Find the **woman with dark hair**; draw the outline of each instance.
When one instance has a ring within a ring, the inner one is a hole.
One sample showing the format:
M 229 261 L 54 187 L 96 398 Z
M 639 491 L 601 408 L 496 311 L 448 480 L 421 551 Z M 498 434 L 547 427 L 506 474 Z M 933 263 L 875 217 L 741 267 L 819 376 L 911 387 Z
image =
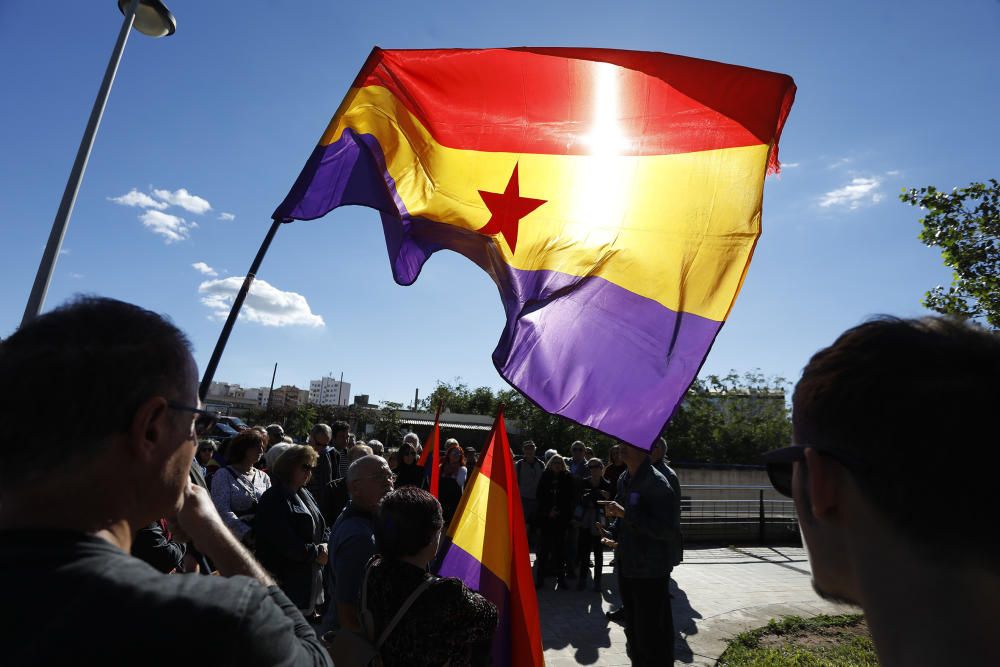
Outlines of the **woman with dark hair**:
M 271 487 L 270 477 L 262 471 L 254 467 L 263 454 L 265 439 L 259 432 L 251 430 L 240 433 L 231 440 L 226 451 L 227 465 L 219 469 L 213 476 L 211 487 L 211 497 L 224 522 L 238 539 L 248 544 L 252 543 L 253 535 L 252 530 L 258 503 L 264 492 Z
M 565 574 L 567 566 L 566 559 L 566 538 L 573 512 L 575 497 L 575 487 L 573 479 L 562 456 L 556 454 L 549 459 L 540 480 L 537 491 L 537 522 L 540 529 L 539 545 L 536 557 L 536 588 L 541 588 L 544 584 L 545 573 L 551 556 L 553 561 L 552 565 L 557 575 L 557 583 L 561 591 L 566 587 Z
M 409 442 L 404 441 L 398 450 L 397 459 L 398 463 L 394 471 L 397 476 L 396 485 L 396 489 L 405 486 L 412 486 L 421 487 L 424 477 L 424 469 L 417 464 L 418 459 L 415 447 Z
M 465 465 L 465 454 L 457 440 L 449 439 L 446 443 L 447 447 L 444 459 L 440 466 L 439 491 L 439 498 L 442 506 L 445 525 L 449 523 L 461 500 L 467 475 L 467 469 Z
M 451 667 L 488 664 L 492 639 L 498 620 L 498 611 L 491 601 L 470 590 L 457 578 L 433 578 L 426 569 L 437 553 L 444 522 L 440 503 L 426 491 L 413 487 L 402 487 L 388 494 L 381 502 L 375 522 L 375 537 L 378 554 L 366 572 L 367 608 L 371 615 L 373 636 L 378 639 L 407 598 L 421 585 L 430 579 L 432 583 L 416 599 L 387 637 L 381 649 L 384 667 L 415 667 L 447 664 Z
M 314 498 L 305 487 L 317 464 L 318 454 L 311 446 L 295 445 L 290 447 L 278 457 L 271 471 L 273 486 L 262 495 L 256 515 L 256 554 L 261 562 L 272 574 L 281 588 L 292 602 L 307 618 L 316 613 L 316 606 L 323 601 L 322 568 L 328 560 L 327 542 L 330 532 Z

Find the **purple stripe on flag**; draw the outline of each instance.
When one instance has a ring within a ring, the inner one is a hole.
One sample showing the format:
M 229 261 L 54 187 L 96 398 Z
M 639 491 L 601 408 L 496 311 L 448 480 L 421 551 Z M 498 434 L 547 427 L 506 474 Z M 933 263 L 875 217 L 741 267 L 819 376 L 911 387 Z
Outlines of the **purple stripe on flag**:
M 723 323 L 671 309 L 599 277 L 580 277 L 552 271 L 529 271 L 513 268 L 505 261 L 492 238 L 477 233 L 409 215 L 385 166 L 382 150 L 374 137 L 346 130 L 338 142 L 316 149 L 286 200 L 275 213 L 276 218 L 314 219 L 341 205 L 360 204 L 380 210 L 394 279 L 403 286 L 414 283 L 428 257 L 442 248 L 462 253 L 491 275 L 499 289 L 508 321 L 493 355 L 494 364 L 503 377 L 543 409 L 561 415 L 635 445 L 648 448 L 662 430 L 697 373 Z
M 461 548 L 449 541 L 437 574 L 442 577 L 455 577 L 461 579 L 469 588 L 478 592 L 497 606 L 499 622 L 492 644 L 492 665 L 510 665 L 510 622 L 509 615 L 510 593 L 505 583 L 477 559 Z

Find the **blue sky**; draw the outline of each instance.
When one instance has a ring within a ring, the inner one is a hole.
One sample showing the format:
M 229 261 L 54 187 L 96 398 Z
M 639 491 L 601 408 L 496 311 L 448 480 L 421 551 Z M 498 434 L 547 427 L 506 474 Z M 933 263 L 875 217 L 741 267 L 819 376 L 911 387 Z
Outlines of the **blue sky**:
M 919 316 L 923 291 L 950 280 L 937 252 L 918 243 L 917 211 L 897 201 L 900 188 L 932 184 L 946 188 L 998 176 L 1000 86 L 1000 1 L 973 0 L 957 5 L 935 2 L 530 2 L 342 3 L 326 0 L 223 2 L 167 0 L 179 23 L 176 35 L 155 41 L 133 31 L 108 105 L 47 299 L 49 309 L 78 292 L 112 295 L 167 314 L 192 337 L 200 367 L 207 361 L 221 326 L 215 306 L 227 278 L 243 276 L 269 224 L 270 213 L 284 197 L 371 47 L 427 48 L 529 45 L 588 46 L 662 51 L 779 71 L 795 77 L 799 92 L 780 145 L 785 172 L 765 185 L 764 231 L 741 295 L 705 364 L 703 374 L 756 369 L 795 381 L 808 357 L 844 329 L 876 313 Z M 425 396 L 438 379 L 504 387 L 489 358 L 505 321 L 495 286 L 472 262 L 446 251 L 432 258 L 413 287 L 399 287 L 392 280 L 377 213 L 350 207 L 280 230 L 258 276 L 273 288 L 260 295 L 254 321 L 240 320 L 215 378 L 255 386 L 267 385 L 276 361 L 279 382 L 300 385 L 331 371 L 376 400 L 411 401 L 415 387 Z M 122 19 L 113 0 L 87 2 L 6 0 L 0 6 L 0 265 L 0 337 L 18 325 L 83 129 Z M 125 202 L 149 198 L 145 208 L 112 201 L 135 191 Z

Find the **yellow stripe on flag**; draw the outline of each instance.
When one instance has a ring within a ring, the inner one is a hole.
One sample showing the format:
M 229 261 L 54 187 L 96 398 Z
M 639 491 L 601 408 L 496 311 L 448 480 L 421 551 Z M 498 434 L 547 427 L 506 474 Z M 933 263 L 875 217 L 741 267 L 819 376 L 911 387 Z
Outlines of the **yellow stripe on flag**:
M 520 196 L 546 200 L 544 204 L 520 221 L 515 255 L 499 237 L 497 244 L 506 262 L 518 269 L 557 271 L 575 276 L 599 276 L 630 291 L 656 301 L 676 312 L 687 312 L 718 321 L 724 320 L 737 294 L 760 228 L 760 205 L 769 146 L 762 145 L 660 156 L 623 156 L 607 154 L 587 156 L 479 152 L 442 147 L 386 88 L 370 86 L 353 90 L 324 135 L 321 146 L 338 140 L 346 127 L 375 137 L 382 148 L 398 194 L 411 215 L 472 230 L 485 226 L 491 216 L 478 191 L 503 192 L 515 164 L 519 167 Z
M 487 531 L 487 516 L 492 525 L 506 528 L 508 524 L 507 509 L 507 495 L 504 489 L 483 474 L 476 474 L 472 488 L 468 490 L 464 510 L 457 519 L 457 525 L 453 528 L 452 540 L 454 544 L 482 563 L 510 588 L 511 538 L 506 530 L 501 531 L 497 530 Z

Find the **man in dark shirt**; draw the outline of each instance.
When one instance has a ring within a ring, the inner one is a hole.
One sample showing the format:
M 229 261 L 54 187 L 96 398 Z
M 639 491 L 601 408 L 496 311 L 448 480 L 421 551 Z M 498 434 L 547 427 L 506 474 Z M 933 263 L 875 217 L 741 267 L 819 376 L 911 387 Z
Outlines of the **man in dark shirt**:
M 606 539 L 603 544 L 617 550 L 619 583 L 625 616 L 625 629 L 628 650 L 633 667 L 648 667 L 673 664 L 674 631 L 669 599 L 669 578 L 675 560 L 671 548 L 679 533 L 676 508 L 678 500 L 666 478 L 651 465 L 649 454 L 643 450 L 625 444 L 621 457 L 628 468 L 619 481 L 619 489 L 615 501 L 604 502 L 607 517 L 617 520 L 613 529 L 613 540 Z
M 368 454 L 350 464 L 346 478 L 350 501 L 336 521 L 331 532 L 328 549 L 331 567 L 332 580 L 328 590 L 331 594 L 332 601 L 324 616 L 321 627 L 323 632 L 341 627 L 359 631 L 360 627 L 359 616 L 361 586 L 366 566 L 375 553 L 374 516 L 380 502 L 393 488 L 395 477 L 384 458 Z
M 213 416 L 198 409 L 197 372 L 185 335 L 157 314 L 111 299 L 83 298 L 27 323 L 0 345 L 0 418 L 7 426 L 0 447 L 0 584 L 7 613 L 0 629 L 5 665 L 72 664 L 76 663 L 170 665 L 194 656 L 198 662 L 249 665 L 330 665 L 329 658 L 312 629 L 266 573 L 223 524 L 207 492 L 188 479 L 199 430 L 210 425 Z M 222 577 L 166 575 L 129 554 L 135 531 L 161 517 L 175 517 L 181 530 L 214 563 Z M 47 419 L 47 406 L 35 398 L 52 382 L 75 388 L 73 398 L 62 406 L 61 420 Z

